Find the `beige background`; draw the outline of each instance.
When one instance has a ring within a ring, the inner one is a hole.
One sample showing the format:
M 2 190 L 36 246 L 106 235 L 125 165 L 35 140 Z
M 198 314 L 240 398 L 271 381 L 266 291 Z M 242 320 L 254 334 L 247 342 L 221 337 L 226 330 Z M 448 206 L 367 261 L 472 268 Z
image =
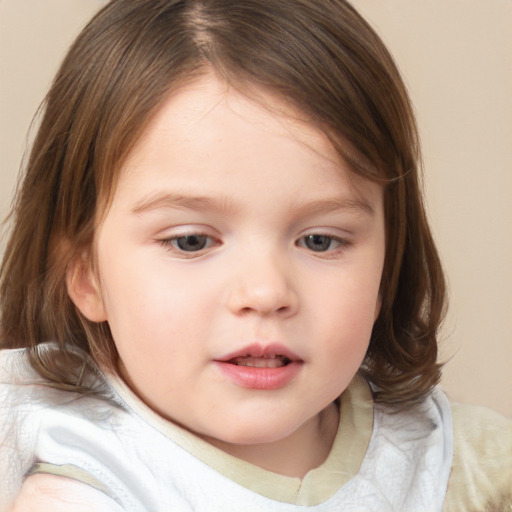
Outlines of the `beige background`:
M 354 4 L 376 28 L 391 49 L 404 75 L 416 108 L 423 141 L 429 213 L 447 272 L 451 291 L 451 309 L 444 331 L 442 351 L 444 359 L 451 358 L 445 369 L 444 387 L 456 400 L 490 406 L 512 417 L 512 178 L 512 0 L 354 0 Z M 0 216 L 7 212 L 21 158 L 27 147 L 26 134 L 34 114 L 68 45 L 82 25 L 106 1 L 94 0 L 0 0 Z

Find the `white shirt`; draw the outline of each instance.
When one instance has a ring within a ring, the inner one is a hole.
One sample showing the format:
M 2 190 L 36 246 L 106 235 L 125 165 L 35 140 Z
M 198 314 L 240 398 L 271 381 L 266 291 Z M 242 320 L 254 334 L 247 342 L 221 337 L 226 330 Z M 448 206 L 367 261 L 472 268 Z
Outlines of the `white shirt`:
M 314 469 L 301 481 L 262 470 L 228 455 L 152 412 L 133 395 L 118 378 L 103 375 L 99 370 L 90 371 L 87 377 L 99 394 L 95 396 L 79 396 L 70 392 L 48 388 L 30 366 L 22 350 L 0 351 L 0 401 L 2 409 L 0 417 L 0 473 L 9 475 L 0 481 L 0 512 L 15 498 L 25 474 L 38 462 L 63 468 L 68 476 L 84 482 L 84 493 L 104 499 L 112 505 L 112 511 L 193 511 L 197 512 L 236 511 L 302 512 L 306 510 L 318 512 L 336 511 L 365 512 L 429 512 L 442 511 L 453 458 L 453 435 L 450 405 L 443 393 L 437 390 L 421 404 L 394 415 L 384 408 L 372 407 L 369 385 L 357 377 L 342 397 L 340 426 L 331 454 L 323 465 Z M 352 456 L 351 468 L 342 467 L 343 454 L 352 442 L 362 457 Z M 346 439 L 347 421 L 360 421 L 362 432 Z M 362 408 L 373 414 L 346 412 Z M 265 484 L 265 480 L 282 484 L 276 486 Z

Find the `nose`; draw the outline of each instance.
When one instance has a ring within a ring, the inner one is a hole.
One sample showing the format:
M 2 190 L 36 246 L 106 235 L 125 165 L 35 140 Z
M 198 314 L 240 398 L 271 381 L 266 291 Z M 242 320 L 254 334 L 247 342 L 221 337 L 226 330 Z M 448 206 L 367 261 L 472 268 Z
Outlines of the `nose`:
M 298 309 L 299 302 L 294 279 L 292 268 L 284 259 L 275 255 L 258 253 L 259 254 L 244 255 L 243 260 L 238 262 L 236 266 L 238 270 L 233 276 L 231 289 L 228 300 L 231 312 L 237 315 L 252 314 L 262 316 L 270 316 L 277 315 L 284 318 L 295 315 Z

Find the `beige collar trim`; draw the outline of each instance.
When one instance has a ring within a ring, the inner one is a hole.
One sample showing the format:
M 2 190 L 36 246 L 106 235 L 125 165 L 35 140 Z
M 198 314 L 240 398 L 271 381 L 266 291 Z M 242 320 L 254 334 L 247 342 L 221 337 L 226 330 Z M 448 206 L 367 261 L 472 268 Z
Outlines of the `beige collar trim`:
M 307 473 L 303 479 L 285 476 L 268 471 L 230 455 L 204 441 L 195 435 L 160 416 L 142 402 L 118 376 L 110 374 L 107 378 L 120 397 L 130 409 L 163 434 L 198 459 L 236 483 L 256 493 L 281 502 L 307 506 L 316 505 L 325 501 L 357 474 L 367 449 L 371 434 L 373 421 L 373 407 L 371 391 L 367 382 L 360 376 L 356 376 L 341 397 L 340 404 L 340 422 L 331 452 L 323 464 Z

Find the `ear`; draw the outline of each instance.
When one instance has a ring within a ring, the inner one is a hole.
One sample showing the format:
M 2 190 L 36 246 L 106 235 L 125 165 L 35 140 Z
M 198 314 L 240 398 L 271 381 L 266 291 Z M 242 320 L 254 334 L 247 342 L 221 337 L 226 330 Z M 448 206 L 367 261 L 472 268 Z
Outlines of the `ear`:
M 93 322 L 102 322 L 107 320 L 106 312 L 99 284 L 89 260 L 89 256 L 85 250 L 73 259 L 68 267 L 66 274 L 66 282 L 68 294 L 72 301 L 82 314 L 89 320 Z

